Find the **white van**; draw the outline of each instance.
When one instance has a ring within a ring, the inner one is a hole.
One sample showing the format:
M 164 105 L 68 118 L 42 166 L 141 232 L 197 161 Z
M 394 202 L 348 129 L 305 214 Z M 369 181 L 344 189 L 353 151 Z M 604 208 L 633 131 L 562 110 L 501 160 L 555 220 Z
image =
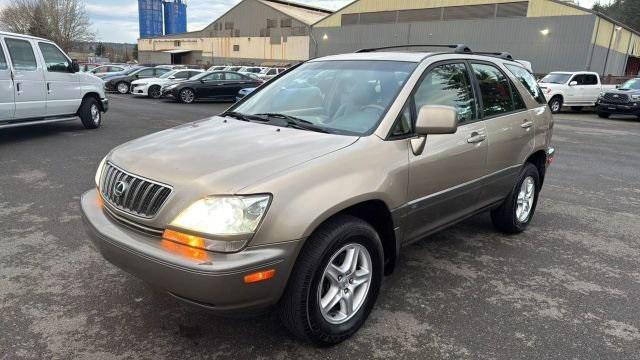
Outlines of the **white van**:
M 45 39 L 0 31 L 0 129 L 14 127 L 72 120 L 79 118 L 86 129 L 97 129 L 102 123 L 102 114 L 108 110 L 108 103 L 104 90 L 104 81 L 90 74 L 80 72 L 78 63 L 72 60 L 54 43 Z

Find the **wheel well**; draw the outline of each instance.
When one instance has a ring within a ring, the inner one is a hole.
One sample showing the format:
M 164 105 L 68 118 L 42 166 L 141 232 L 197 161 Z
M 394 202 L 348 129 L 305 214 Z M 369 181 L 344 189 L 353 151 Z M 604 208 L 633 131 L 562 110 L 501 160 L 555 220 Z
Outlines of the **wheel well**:
M 85 100 L 86 99 L 91 97 L 95 99 L 97 102 L 100 109 L 100 111 L 104 112 L 104 110 L 99 94 L 98 94 L 94 92 L 90 92 L 86 94 L 85 94 L 82 100 L 80 107 L 81 107 Z
M 348 207 L 333 215 L 328 219 L 325 222 L 334 217 L 340 215 L 350 215 L 361 219 L 369 223 L 376 230 L 380 237 L 382 242 L 383 250 L 385 274 L 390 274 L 393 270 L 396 264 L 397 253 L 396 240 L 392 216 L 390 211 L 384 202 L 380 200 L 370 200 Z
M 540 150 L 530 155 L 526 162 L 535 165 L 538 171 L 540 178 L 540 188 L 543 184 L 546 170 L 546 154 L 544 150 Z
M 559 94 L 555 94 L 557 95 L 552 96 L 550 100 L 548 101 L 551 102 L 551 100 L 556 99 L 554 98 L 559 98 L 563 103 L 563 96 Z

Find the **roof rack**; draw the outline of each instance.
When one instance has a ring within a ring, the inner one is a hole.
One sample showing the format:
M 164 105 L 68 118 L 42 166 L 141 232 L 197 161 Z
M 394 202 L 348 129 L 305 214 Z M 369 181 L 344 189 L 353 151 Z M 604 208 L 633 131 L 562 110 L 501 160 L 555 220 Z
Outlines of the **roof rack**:
M 471 49 L 467 45 L 461 44 L 407 44 L 405 45 L 399 45 L 382 47 L 372 48 L 368 48 L 357 50 L 356 53 L 365 53 L 391 49 L 402 48 L 425 47 L 430 47 L 449 48 L 454 49 L 454 53 L 468 53 L 466 54 L 472 53 Z
M 514 60 L 513 56 L 510 53 L 506 52 L 475 52 L 472 54 L 483 55 L 492 56 L 500 58 L 506 60 Z

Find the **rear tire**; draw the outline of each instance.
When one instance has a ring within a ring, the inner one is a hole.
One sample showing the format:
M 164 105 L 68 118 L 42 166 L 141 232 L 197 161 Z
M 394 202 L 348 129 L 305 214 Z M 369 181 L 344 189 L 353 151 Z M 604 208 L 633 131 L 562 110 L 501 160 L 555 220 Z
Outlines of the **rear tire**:
M 154 85 L 155 86 L 151 86 L 148 90 L 148 95 L 150 98 L 157 99 L 161 97 L 162 95 L 160 86 Z
M 559 96 L 554 96 L 549 102 L 549 106 L 551 110 L 552 113 L 559 113 L 562 108 L 563 101 L 561 97 Z
M 195 100 L 195 91 L 189 88 L 186 88 L 181 90 L 180 91 L 178 95 L 178 101 L 182 103 L 189 104 L 194 102 Z
M 540 181 L 538 169 L 532 163 L 526 163 L 522 170 L 515 186 L 510 193 L 501 206 L 491 212 L 491 217 L 493 224 L 499 231 L 510 234 L 521 233 L 526 229 L 534 215 L 538 199 L 540 188 Z
M 611 114 L 602 112 L 598 112 L 598 117 L 603 118 L 609 118 Z
M 126 82 L 123 81 L 116 84 L 116 91 L 121 94 L 125 94 L 129 93 L 130 89 L 130 85 Z
M 372 309 L 379 293 L 383 274 L 383 250 L 379 235 L 369 223 L 352 216 L 342 215 L 326 222 L 307 240 L 295 264 L 279 307 L 279 313 L 282 323 L 294 336 L 321 346 L 333 345 L 343 341 L 351 336 L 362 326 Z M 357 261 L 345 262 L 353 257 Z M 326 301 L 325 307 L 321 306 L 322 301 Z M 348 266 L 355 263 L 355 267 Z
M 87 129 L 95 129 L 101 127 L 102 117 L 102 113 L 98 102 L 95 98 L 91 97 L 86 97 L 83 101 L 78 112 L 78 114 L 82 122 L 83 126 Z

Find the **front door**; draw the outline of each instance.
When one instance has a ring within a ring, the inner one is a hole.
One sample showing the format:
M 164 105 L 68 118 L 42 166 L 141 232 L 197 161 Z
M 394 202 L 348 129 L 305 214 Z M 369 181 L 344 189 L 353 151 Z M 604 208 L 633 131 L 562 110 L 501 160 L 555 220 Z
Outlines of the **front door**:
M 197 97 L 202 98 L 214 98 L 219 97 L 223 93 L 224 79 L 224 72 L 214 72 L 208 75 L 207 75 L 201 79 L 202 84 L 196 87 L 196 91 Z
M 77 112 L 82 100 L 79 80 L 78 75 L 72 72 L 71 61 L 56 45 L 50 43 L 38 42 L 38 46 L 42 55 L 45 70 L 44 74 L 47 94 L 46 102 L 46 115 L 51 116 L 72 115 Z
M 245 83 L 249 80 L 244 76 L 240 74 L 231 72 L 225 72 L 225 79 L 222 92 L 222 97 L 235 99 L 239 91 L 245 87 L 246 87 Z
M 11 61 L 14 74 L 15 114 L 14 118 L 19 119 L 40 118 L 46 116 L 46 93 L 43 68 L 37 62 L 32 42 L 27 40 L 5 37 L 5 42 Z
M 13 118 L 15 109 L 15 102 L 14 98 L 15 94 L 11 70 L 7 61 L 7 60 L 1 39 L 0 40 L 0 122 L 10 120 Z
M 493 64 L 487 63 L 473 62 L 471 66 L 479 88 L 483 104 L 483 118 L 486 125 L 488 137 L 487 170 L 487 175 L 482 182 L 482 188 L 480 201 L 483 206 L 495 203 L 508 195 L 514 185 L 523 163 L 533 147 L 534 134 L 533 127 L 533 114 L 529 112 L 525 103 L 520 94 L 504 72 Z
M 455 134 L 427 135 L 424 151 L 419 156 L 410 152 L 410 165 L 408 191 L 407 232 L 406 240 L 413 241 L 478 209 L 478 180 L 486 174 L 487 136 L 484 122 L 480 120 L 476 100 L 468 66 L 463 62 L 447 62 L 436 64 L 429 68 L 403 113 L 403 117 L 411 116 L 413 124 L 418 110 L 425 105 L 442 105 L 451 106 L 458 110 L 459 126 Z

